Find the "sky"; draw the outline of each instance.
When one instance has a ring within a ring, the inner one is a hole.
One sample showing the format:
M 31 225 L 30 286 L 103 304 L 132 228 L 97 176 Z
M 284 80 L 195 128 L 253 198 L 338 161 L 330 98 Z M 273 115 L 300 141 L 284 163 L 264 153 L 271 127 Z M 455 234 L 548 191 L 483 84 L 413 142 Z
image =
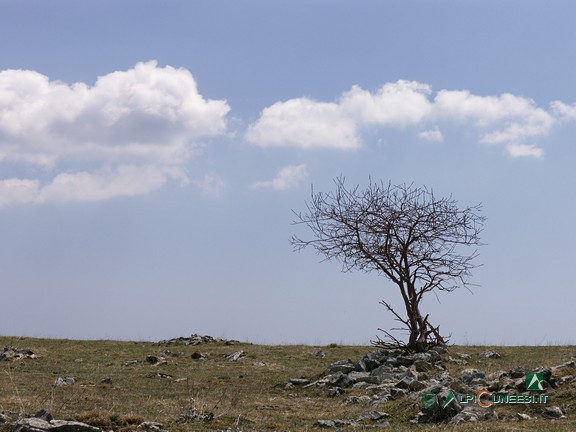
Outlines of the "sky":
M 576 217 L 573 162 L 576 156 L 576 50 L 575 3 L 567 0 L 307 1 L 63 1 L 0 0 L 0 331 L 1 335 L 91 339 L 160 340 L 195 333 L 266 344 L 366 344 L 397 324 L 379 303 L 382 298 L 401 309 L 401 297 L 395 286 L 379 275 L 360 272 L 342 273 L 339 262 L 325 262 L 310 249 L 296 254 L 289 242 L 291 235 L 308 236 L 305 227 L 293 225 L 294 212 L 303 210 L 312 190 L 333 191 L 335 178 L 343 174 L 349 185 L 366 185 L 370 179 L 430 187 L 437 196 L 452 196 L 462 207 L 482 203 L 486 223 L 472 289 L 426 297 L 421 308 L 457 344 L 510 345 L 576 344 L 573 326 L 576 292 L 570 269 L 575 259 L 573 221 Z

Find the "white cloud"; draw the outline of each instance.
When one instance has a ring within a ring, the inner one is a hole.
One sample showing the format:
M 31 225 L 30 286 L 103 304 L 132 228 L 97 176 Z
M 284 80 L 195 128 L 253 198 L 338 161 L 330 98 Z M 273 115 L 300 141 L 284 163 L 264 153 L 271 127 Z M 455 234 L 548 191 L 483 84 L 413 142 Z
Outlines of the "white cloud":
M 427 97 L 431 90 L 429 86 L 418 82 L 401 80 L 394 83 L 388 83 L 383 86 L 375 93 L 364 90 L 357 86 L 353 86 L 352 89 L 342 95 L 339 102 L 341 109 L 351 117 L 357 119 L 357 123 L 399 126 L 417 124 L 430 114 L 432 106 Z
M 0 71 L 0 162 L 26 167 L 36 165 L 44 166 L 56 172 L 51 182 L 42 188 L 36 179 L 3 179 L 0 202 L 19 202 L 12 194 L 27 194 L 32 188 L 32 182 L 39 188 L 35 199 L 22 198 L 21 202 L 36 202 L 66 200 L 92 200 L 146 193 L 159 187 L 168 179 L 175 178 L 182 180 L 182 167 L 197 148 L 200 138 L 225 134 L 228 105 L 224 100 L 208 100 L 198 93 L 196 82 L 189 71 L 168 66 L 162 68 L 153 62 L 139 63 L 132 69 L 115 72 L 99 77 L 93 87 L 83 83 L 70 84 L 54 81 L 35 71 L 11 70 Z M 72 173 L 61 172 L 61 164 L 71 168 Z M 138 184 L 132 182 L 137 173 L 143 175 Z M 91 166 L 91 171 L 85 171 L 84 166 Z
M 255 189 L 270 189 L 280 191 L 286 190 L 303 182 L 308 176 L 308 172 L 305 164 L 298 165 L 292 165 L 282 168 L 274 179 L 267 181 L 261 181 L 253 183 L 252 187 Z
M 433 98 L 430 85 L 412 81 L 399 81 L 385 84 L 375 92 L 370 92 L 357 86 L 342 94 L 337 102 L 321 102 L 303 98 L 279 102 L 263 110 L 259 119 L 250 126 L 246 135 L 247 140 L 262 147 L 284 146 L 309 149 L 318 148 L 354 149 L 360 147 L 362 132 L 373 126 L 390 127 L 425 127 L 431 122 L 444 122 L 477 130 L 479 142 L 501 145 L 511 154 L 510 147 L 517 157 L 534 156 L 542 151 L 537 146 L 527 145 L 526 141 L 547 136 L 556 122 L 555 113 L 571 118 L 576 118 L 576 107 L 557 103 L 552 105 L 553 113 L 539 107 L 533 100 L 507 93 L 496 96 L 482 96 L 472 94 L 468 91 L 440 90 Z M 444 135 L 437 129 L 417 133 L 422 139 L 442 142 Z
M 437 129 L 433 129 L 429 130 L 423 131 L 418 134 L 421 138 L 428 141 L 437 142 L 442 142 L 444 141 L 444 137 L 441 131 Z
M 11 179 L 0 180 L 0 207 L 16 204 L 20 204 L 34 202 L 37 198 L 39 187 L 39 181 L 28 179 L 9 178 Z
M 540 148 L 533 144 L 532 145 L 518 144 L 509 144 L 506 148 L 509 155 L 513 157 L 527 157 L 540 158 L 544 156 L 544 150 Z
M 542 108 L 537 107 L 534 101 L 506 93 L 499 96 L 481 96 L 473 95 L 466 91 L 455 91 L 441 90 L 434 99 L 436 116 L 450 120 L 469 122 L 481 131 L 481 141 L 488 143 L 503 144 L 516 144 L 528 138 L 547 135 L 555 121 L 554 117 Z
M 554 101 L 550 104 L 553 112 L 555 112 L 561 120 L 569 121 L 572 120 L 576 120 L 576 104 L 569 105 L 564 103 L 560 101 Z
M 63 202 L 86 202 L 106 200 L 114 198 L 134 196 L 149 193 L 162 187 L 169 179 L 185 181 L 185 176 L 177 169 L 152 166 L 142 166 L 122 165 L 113 170 L 105 170 L 94 173 L 84 171 L 69 173 L 61 173 L 56 176 L 47 184 L 42 186 L 38 180 L 13 178 L 0 181 L 0 207 L 14 204 L 35 203 L 33 204 Z
M 215 197 L 221 195 L 225 187 L 225 183 L 223 179 L 219 176 L 215 174 L 207 174 L 200 180 L 195 182 L 195 184 L 199 189 L 202 194 L 206 196 L 211 196 Z
M 415 82 L 399 81 L 386 84 L 374 94 L 355 86 L 341 96 L 338 103 L 316 101 L 306 98 L 299 98 L 273 104 L 263 110 L 259 119 L 248 128 L 245 140 L 263 147 L 292 147 L 308 149 L 315 148 L 354 149 L 360 147 L 359 128 L 367 124 L 402 126 L 419 123 L 430 112 L 431 105 L 426 96 L 430 91 L 429 86 Z
M 360 143 L 357 133 L 355 122 L 344 113 L 338 104 L 332 103 L 317 102 L 307 98 L 299 98 L 283 102 L 279 102 L 264 109 L 259 120 L 255 123 L 249 126 L 246 136 L 247 141 L 263 147 L 292 147 L 308 149 L 313 148 L 324 148 L 353 149 L 359 147 Z

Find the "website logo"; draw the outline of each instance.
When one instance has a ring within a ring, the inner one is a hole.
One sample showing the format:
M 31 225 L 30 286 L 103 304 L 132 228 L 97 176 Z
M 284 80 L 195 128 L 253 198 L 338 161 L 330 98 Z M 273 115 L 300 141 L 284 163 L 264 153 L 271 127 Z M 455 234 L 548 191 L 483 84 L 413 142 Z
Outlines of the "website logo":
M 438 401 L 436 394 L 430 392 L 426 392 L 421 395 L 421 404 L 424 408 L 428 409 L 432 409 L 433 408 L 437 405 Z
M 431 409 L 435 407 L 439 403 L 438 396 L 431 392 L 426 392 L 421 395 L 421 406 L 427 409 Z M 446 409 L 446 408 L 452 401 L 456 399 L 455 395 L 451 389 L 444 402 L 441 406 L 442 409 Z
M 450 391 L 447 398 L 442 406 L 443 410 L 444 409 L 455 399 L 455 396 L 453 392 L 451 391 Z
M 542 386 L 542 381 L 544 381 L 543 374 L 544 373 L 540 373 L 534 372 L 536 373 L 527 373 L 526 378 L 526 390 L 529 391 L 543 391 L 544 389 L 543 384 Z

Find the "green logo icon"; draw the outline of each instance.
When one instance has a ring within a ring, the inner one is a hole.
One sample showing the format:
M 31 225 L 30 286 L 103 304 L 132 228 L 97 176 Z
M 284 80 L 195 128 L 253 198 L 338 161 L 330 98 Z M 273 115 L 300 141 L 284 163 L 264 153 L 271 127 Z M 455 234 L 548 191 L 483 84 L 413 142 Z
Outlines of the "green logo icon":
M 451 391 L 450 391 L 442 407 L 444 410 L 455 398 L 454 393 Z
M 436 394 L 430 392 L 426 392 L 421 395 L 421 404 L 424 408 L 428 409 L 432 409 L 433 408 L 437 405 L 438 401 Z
M 534 390 L 539 391 L 543 391 L 544 389 L 543 384 L 542 386 L 543 377 L 543 373 L 527 373 L 526 378 L 526 390 L 530 391 Z

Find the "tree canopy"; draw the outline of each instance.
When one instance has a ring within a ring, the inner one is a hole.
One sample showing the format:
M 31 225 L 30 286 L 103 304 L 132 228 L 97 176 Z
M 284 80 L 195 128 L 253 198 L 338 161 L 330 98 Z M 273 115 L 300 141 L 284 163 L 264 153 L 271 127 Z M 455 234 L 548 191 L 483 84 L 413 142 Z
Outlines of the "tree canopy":
M 436 290 L 450 292 L 459 287 L 468 287 L 472 269 L 476 267 L 475 260 L 485 217 L 480 215 L 482 205 L 460 208 L 453 196 L 437 198 L 431 189 L 406 184 L 396 185 L 370 181 L 366 188 L 346 186 L 344 177 L 337 177 L 334 182 L 336 187 L 333 192 L 313 192 L 304 212 L 296 212 L 295 224 L 303 224 L 311 230 L 313 237 L 307 240 L 293 235 L 291 243 L 297 251 L 311 246 L 327 260 L 337 260 L 341 262 L 343 271 L 348 272 L 353 270 L 374 271 L 386 277 L 398 287 L 407 313 L 403 315 L 393 309 L 388 301 L 381 301 L 409 333 L 408 340 L 405 344 L 384 329 L 388 342 L 397 345 L 401 344 L 412 350 L 423 351 L 432 345 L 443 344 L 447 341 L 420 311 L 420 304 L 425 294 Z

